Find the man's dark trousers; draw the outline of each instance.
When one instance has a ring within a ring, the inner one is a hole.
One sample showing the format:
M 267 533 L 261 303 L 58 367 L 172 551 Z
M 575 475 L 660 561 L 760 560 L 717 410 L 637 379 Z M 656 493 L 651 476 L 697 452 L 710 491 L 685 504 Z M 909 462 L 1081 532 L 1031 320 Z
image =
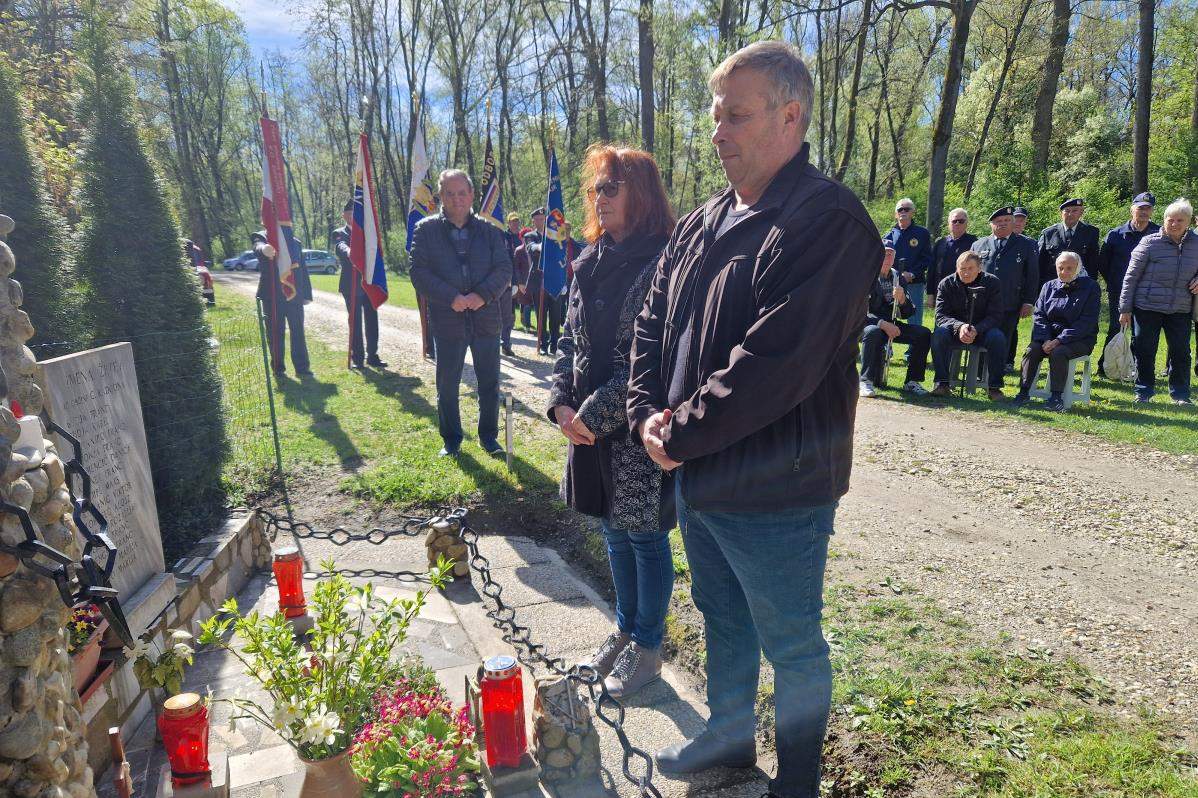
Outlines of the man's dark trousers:
M 1008 347 L 1006 339 L 998 328 L 992 328 L 976 338 L 973 345 L 985 349 L 987 353 L 987 365 L 989 377 L 989 388 L 1002 388 L 1004 363 Z M 941 326 L 933 330 L 931 347 L 935 382 L 947 384 L 950 380 L 950 365 L 952 349 L 966 346 L 950 328 Z
M 277 303 L 277 311 L 273 310 L 271 301 L 263 301 L 263 311 L 270 334 L 270 358 L 272 370 L 279 374 L 285 372 L 285 360 L 283 346 L 284 329 L 290 327 L 290 347 L 292 364 L 297 373 L 310 371 L 310 360 L 304 332 L 304 304 L 298 300 Z
M 821 630 L 823 584 L 829 538 L 832 534 L 836 504 L 765 512 L 716 512 L 696 510 L 686 505 L 684 497 L 685 464 L 676 482 L 678 519 L 692 576 L 692 598 L 705 619 L 707 699 L 710 712 L 709 729 L 719 739 L 734 745 L 754 745 L 755 703 L 762 651 L 773 666 L 778 770 L 769 787 L 771 793 L 788 798 L 818 798 L 821 755 L 831 700 L 832 676 L 827 644 Z
M 1008 312 L 1004 314 L 1002 329 L 1003 334 L 1008 343 L 1008 348 L 1005 363 L 1013 366 L 1017 362 L 1018 348 L 1018 328 L 1020 320 L 1020 312 L 1017 310 Z
M 909 344 L 906 382 L 922 383 L 926 374 L 927 359 L 931 343 L 931 335 L 927 328 L 919 325 L 911 325 L 901 322 L 895 322 L 901 333 L 892 341 L 897 344 Z M 887 335 L 878 325 L 867 325 L 862 334 L 862 377 L 876 384 L 881 382 Z
M 364 359 L 363 346 L 363 326 L 365 330 L 365 356 L 371 361 L 378 361 L 378 314 L 365 292 L 359 288 L 354 308 L 355 316 L 351 331 L 352 338 L 351 355 L 352 362 L 359 366 L 363 364 Z M 348 311 L 350 307 L 350 297 L 346 296 L 344 300 Z
M 460 386 L 466 351 L 470 349 L 478 388 L 479 416 L 477 432 L 480 441 L 496 441 L 498 436 L 500 351 L 500 336 L 482 336 L 469 339 L 434 336 L 436 355 L 436 377 L 439 432 L 447 449 L 458 450 L 463 439 L 459 407 Z

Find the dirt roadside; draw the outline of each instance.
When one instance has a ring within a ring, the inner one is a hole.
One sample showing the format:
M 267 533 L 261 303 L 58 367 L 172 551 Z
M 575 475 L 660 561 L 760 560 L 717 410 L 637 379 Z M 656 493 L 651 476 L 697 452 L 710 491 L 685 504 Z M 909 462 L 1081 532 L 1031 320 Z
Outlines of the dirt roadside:
M 1176 717 L 1192 744 L 1198 736 L 1198 468 L 1198 457 L 1119 447 L 1088 437 L 1015 422 L 994 421 L 951 409 L 909 406 L 882 399 L 862 402 L 858 416 L 853 484 L 838 513 L 831 577 L 873 586 L 888 578 L 902 590 L 930 596 L 980 630 L 1009 635 L 1017 643 L 1074 656 L 1111 684 L 1122 709 L 1131 712 L 1142 702 Z M 421 358 L 416 312 L 385 305 L 380 311 L 380 354 L 394 370 L 432 381 L 432 364 Z M 504 385 L 530 412 L 540 414 L 546 393 L 550 360 L 533 356 L 532 335 L 515 333 L 516 359 L 503 359 Z M 306 310 L 307 331 L 334 346 L 345 345 L 345 309 L 340 295 L 320 291 Z M 257 275 L 217 275 L 220 289 L 252 294 Z

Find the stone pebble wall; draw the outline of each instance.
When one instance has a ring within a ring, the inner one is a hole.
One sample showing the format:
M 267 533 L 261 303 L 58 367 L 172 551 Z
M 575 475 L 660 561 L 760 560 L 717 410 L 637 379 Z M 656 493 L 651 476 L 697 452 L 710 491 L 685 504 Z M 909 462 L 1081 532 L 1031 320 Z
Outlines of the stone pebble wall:
M 33 572 L 12 556 L 0 554 L 0 794 L 17 798 L 92 798 L 95 794 L 80 700 L 73 687 L 65 627 L 70 614 L 52 581 Z M 19 423 L 8 407 L 0 407 L 0 497 L 27 510 L 42 541 L 76 560 L 81 556 L 79 537 L 70 514 L 71 507 L 62 463 L 52 443 L 46 439 L 46 457 L 39 467 L 28 470 L 30 459 L 12 449 L 19 435 Z M 11 277 L 16 267 L 14 253 L 0 240 L 0 397 L 18 401 L 27 416 L 42 412 L 42 390 L 33 382 L 36 360 L 26 343 L 35 332 L 27 314 L 20 309 L 23 299 L 22 286 Z M 11 545 L 26 539 L 17 515 L 4 513 L 0 515 L 0 540 Z

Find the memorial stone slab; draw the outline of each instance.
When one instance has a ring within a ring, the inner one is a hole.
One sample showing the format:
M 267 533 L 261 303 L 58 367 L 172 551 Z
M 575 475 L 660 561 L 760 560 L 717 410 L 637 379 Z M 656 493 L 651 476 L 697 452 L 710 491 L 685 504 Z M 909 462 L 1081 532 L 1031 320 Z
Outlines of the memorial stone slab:
M 91 477 L 93 501 L 107 520 L 109 534 L 119 553 L 112 580 L 123 602 L 135 597 L 147 582 L 166 570 L 131 343 L 123 342 L 39 362 L 39 375 L 51 418 L 81 442 L 83 465 Z M 71 449 L 64 440 L 55 441 L 64 460 L 71 456 Z

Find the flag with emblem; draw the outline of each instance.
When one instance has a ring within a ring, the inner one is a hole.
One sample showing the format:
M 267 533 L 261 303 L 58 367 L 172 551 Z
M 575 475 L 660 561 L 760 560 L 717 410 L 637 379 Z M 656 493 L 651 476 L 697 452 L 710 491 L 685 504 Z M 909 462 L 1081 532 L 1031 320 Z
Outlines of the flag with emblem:
M 296 296 L 295 272 L 301 252 L 293 232 L 285 175 L 285 169 L 278 123 L 264 115 L 260 120 L 263 142 L 263 194 L 261 204 L 261 220 L 266 232 L 268 242 L 276 251 L 275 263 L 280 287 L 285 299 L 290 300 Z
M 550 161 L 549 182 L 546 205 L 546 227 L 541 256 L 541 263 L 543 271 L 543 289 L 550 298 L 560 295 L 566 284 L 565 253 L 564 208 L 558 164 L 555 151 L 551 146 L 550 151 Z
M 412 174 L 410 188 L 410 202 L 407 220 L 407 236 L 406 249 L 410 253 L 415 226 L 424 218 L 432 214 L 434 209 L 433 191 L 428 184 L 429 163 L 422 120 L 417 123 L 417 131 L 411 158 Z
M 386 301 L 388 293 L 383 247 L 379 229 L 376 200 L 373 188 L 371 161 L 367 134 L 360 133 L 357 159 L 354 171 L 353 204 L 350 234 L 350 260 L 365 293 L 372 305 L 376 309 Z
M 481 184 L 482 188 L 482 197 L 478 214 L 480 218 L 493 224 L 501 230 L 505 229 L 505 225 L 498 171 L 492 147 L 489 124 L 487 136 Z

